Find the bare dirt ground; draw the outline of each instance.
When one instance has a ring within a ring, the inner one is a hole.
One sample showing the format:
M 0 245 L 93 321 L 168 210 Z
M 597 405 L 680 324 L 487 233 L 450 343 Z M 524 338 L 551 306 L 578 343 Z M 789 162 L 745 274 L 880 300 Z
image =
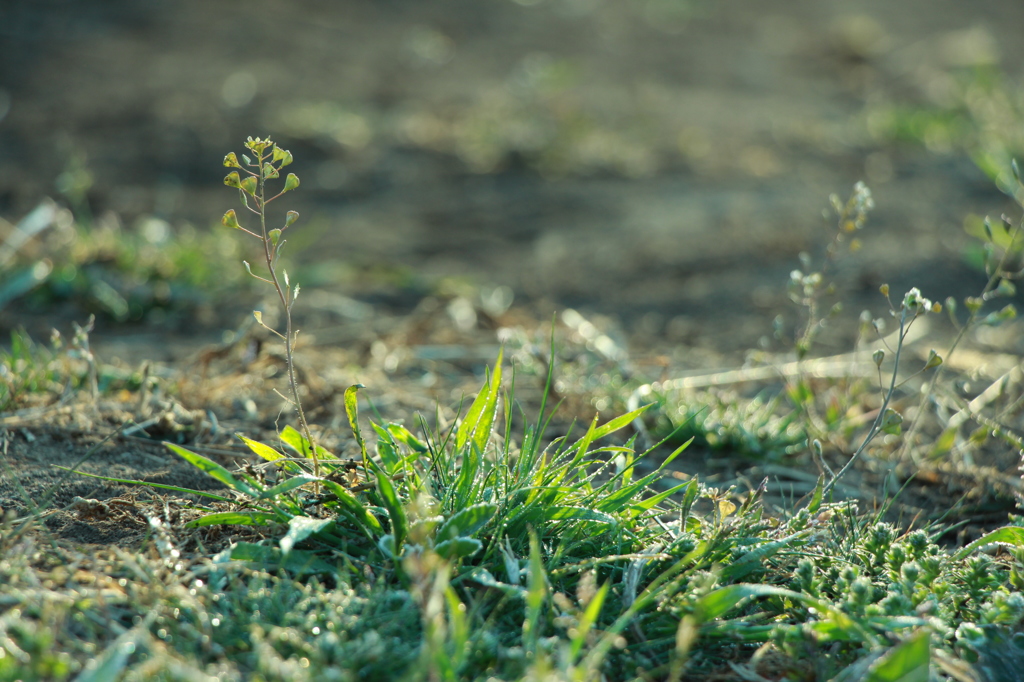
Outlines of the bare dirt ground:
M 964 216 L 1009 212 L 1012 205 L 956 145 L 940 139 L 921 146 L 888 138 L 872 123 L 887 106 L 939 106 L 956 70 L 1002 68 L 1011 80 L 1022 76 L 1024 7 L 1017 2 L 888 2 L 616 0 L 271 1 L 70 3 L 53 0 L 11 0 L 0 9 L 0 214 L 15 221 L 45 196 L 74 195 L 74 182 L 87 178 L 78 211 L 116 214 L 126 227 L 155 216 L 175 229 L 212 226 L 236 198 L 221 185 L 221 158 L 248 135 L 270 135 L 295 154 L 303 185 L 289 205 L 304 216 L 291 249 L 309 294 L 299 305 L 314 417 L 345 450 L 337 399 L 343 387 L 361 381 L 388 420 L 456 404 L 496 355 L 498 328 L 522 329 L 524 363 L 552 314 L 574 307 L 618 344 L 629 362 L 593 361 L 652 379 L 688 370 L 735 366 L 770 333 L 776 313 L 796 319 L 784 286 L 802 251 L 820 256 L 835 227 L 822 213 L 832 192 L 845 197 L 858 179 L 871 185 L 876 203 L 860 252 L 842 261 L 835 272 L 849 319 L 824 341 L 823 353 L 849 351 L 858 311 L 885 309 L 876 287 L 888 281 L 898 294 L 914 284 L 936 300 L 980 291 L 984 277 L 965 263 Z M 215 301 L 175 324 L 99 322 L 93 345 L 100 359 L 134 369 L 144 358 L 163 368 L 178 394 L 121 404 L 4 417 L 9 471 L 1 472 L 0 499 L 22 510 L 20 486 L 35 500 L 57 479 L 50 463 L 75 464 L 94 441 L 129 415 L 138 422 L 178 406 L 188 414 L 187 438 L 198 446 L 225 450 L 234 430 L 270 432 L 282 409 L 268 388 L 280 379 L 281 361 L 270 353 L 250 364 L 241 345 L 210 364 L 201 355 L 252 308 L 250 301 Z M 148 444 L 117 437 L 100 447 L 84 469 L 196 487 L 192 471 Z M 82 541 L 110 541 L 74 500 L 117 498 L 126 488 L 62 477 L 51 527 Z M 39 338 L 86 311 L 37 309 L 16 303 L 0 311 L 4 329 L 26 326 Z M 578 326 L 560 325 L 561 338 L 578 345 L 581 368 L 594 356 Z M 1003 334 L 999 350 L 1024 353 L 1020 335 Z

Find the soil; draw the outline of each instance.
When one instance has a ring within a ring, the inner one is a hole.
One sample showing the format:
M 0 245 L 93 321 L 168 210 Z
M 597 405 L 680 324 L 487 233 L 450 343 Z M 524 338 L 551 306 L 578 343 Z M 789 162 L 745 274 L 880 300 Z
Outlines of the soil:
M 306 291 L 296 310 L 308 335 L 302 352 L 319 425 L 341 434 L 340 390 L 364 382 L 386 419 L 409 419 L 442 403 L 442 423 L 496 355 L 499 329 L 519 330 L 522 361 L 546 338 L 544 322 L 572 307 L 616 343 L 622 357 L 600 356 L 576 324 L 558 323 L 573 362 L 649 378 L 738 365 L 748 349 L 771 344 L 772 319 L 781 312 L 791 325 L 797 317 L 784 286 L 804 251 L 819 259 L 835 230 L 835 219 L 823 217 L 831 193 L 847 197 L 856 181 L 867 181 L 877 206 L 861 236 L 865 246 L 831 270 L 848 311 L 820 349 L 825 354 L 850 350 L 859 310 L 885 311 L 877 286 L 888 281 L 897 295 L 914 285 L 936 300 L 978 292 L 985 277 L 966 263 L 965 216 L 1012 213 L 1012 205 L 957 145 L 904 143 L 874 131 L 871 116 L 891 105 L 933 108 L 955 72 L 999 67 L 1012 84 L 1022 76 L 1024 6 L 1012 0 L 943 1 L 697 0 L 482 0 L 128 1 L 7 0 L 0 12 L 0 213 L 14 222 L 48 195 L 94 217 L 112 213 L 127 227 L 155 217 L 177 230 L 213 225 L 236 198 L 221 185 L 221 159 L 248 135 L 269 135 L 294 153 L 302 187 L 287 199 L 303 216 L 291 245 Z M 280 360 L 270 352 L 251 362 L 239 346 L 210 363 L 208 349 L 246 316 L 252 301 L 217 301 L 176 327 L 100 322 L 92 346 L 101 360 L 134 371 L 144 359 L 165 370 L 178 392 L 132 407 L 78 402 L 69 416 L 48 411 L 4 416 L 7 470 L 1 473 L 0 506 L 24 512 L 27 498 L 39 500 L 57 479 L 50 530 L 83 542 L 118 541 L 117 522 L 98 531 L 86 500 L 124 499 L 128 488 L 55 474 L 50 464 L 72 465 L 123 416 L 199 411 L 208 429 L 189 424 L 187 441 L 198 447 L 229 449 L 232 430 L 269 434 L 283 410 L 269 388 L 280 385 Z M 97 450 L 82 469 L 200 489 L 211 484 L 157 445 L 115 437 Z M 84 311 L 35 309 L 16 303 L 0 311 L 0 327 L 28 327 L 36 336 L 84 317 Z M 1008 333 L 987 349 L 1024 353 L 1024 335 Z M 135 516 L 119 540 L 131 543 L 146 529 Z M 567 417 L 595 408 L 567 406 Z

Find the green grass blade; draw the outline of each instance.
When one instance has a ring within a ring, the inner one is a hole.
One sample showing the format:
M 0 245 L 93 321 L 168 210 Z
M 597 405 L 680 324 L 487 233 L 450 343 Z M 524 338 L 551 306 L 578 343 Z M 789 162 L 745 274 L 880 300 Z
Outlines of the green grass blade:
M 317 477 L 308 475 L 298 475 L 292 477 L 287 480 L 261 492 L 257 497 L 257 500 L 271 499 L 289 492 L 304 485 L 323 480 Z
M 687 482 L 679 485 L 662 492 L 649 498 L 639 501 L 631 506 L 634 511 L 634 516 L 651 509 L 656 506 L 669 497 L 689 486 L 691 482 Z
M 239 434 L 238 438 L 244 442 L 253 452 L 267 461 L 272 462 L 281 459 L 285 459 L 285 456 L 271 447 L 258 441 L 251 439 Z
M 341 485 L 333 481 L 323 481 L 322 484 L 336 496 L 340 505 L 352 516 L 368 536 L 372 538 L 383 533 L 383 528 L 375 516 L 367 510 L 365 506 Z
M 922 628 L 918 632 L 896 646 L 871 665 L 866 676 L 862 678 L 865 682 L 928 682 L 931 655 L 930 648 L 930 636 L 928 628 Z
M 290 447 L 298 454 L 310 459 L 312 450 L 309 442 L 302 433 L 290 425 L 283 428 L 279 434 L 281 441 Z M 323 459 L 329 459 L 333 458 L 333 454 L 317 444 L 316 449 L 317 457 Z
M 337 568 L 312 552 L 301 550 L 292 550 L 288 556 L 284 556 L 280 549 L 247 542 L 240 542 L 214 557 L 215 564 L 236 561 L 243 562 L 257 570 L 272 572 L 278 568 L 283 568 L 289 572 L 298 576 L 315 575 L 337 575 Z
M 360 449 L 364 467 L 368 467 L 368 456 L 365 441 L 362 435 L 358 420 L 358 398 L 357 394 L 359 389 L 365 387 L 361 384 L 356 384 L 346 389 L 344 396 L 344 402 L 347 417 L 354 436 Z M 369 474 L 369 468 L 365 469 Z
M 224 467 L 201 455 L 192 452 L 180 446 L 165 441 L 164 445 L 194 466 L 230 488 L 251 497 L 255 497 L 258 493 L 246 483 L 237 479 Z
M 598 617 L 602 608 L 610 586 L 610 582 L 606 582 L 598 591 L 587 606 L 582 615 L 576 628 L 576 633 L 571 642 L 571 655 L 573 662 L 577 659 L 591 629 Z
M 387 475 L 381 469 L 376 469 L 376 478 L 379 490 L 385 507 L 388 511 L 391 522 L 391 529 L 395 539 L 396 555 L 400 555 L 408 527 L 405 511 L 394 487 Z
M 529 536 L 530 552 L 528 586 L 526 597 L 526 616 L 523 627 L 523 646 L 527 656 L 536 656 L 539 639 L 540 619 L 542 607 L 547 593 L 547 581 L 544 570 L 539 540 L 535 532 L 530 529 Z
M 989 533 L 970 543 L 954 554 L 953 560 L 961 560 L 977 549 L 989 545 L 998 545 L 1017 548 L 1024 547 L 1024 527 L 1017 527 L 1007 526 Z
M 501 378 L 503 355 L 503 348 L 499 353 L 493 372 L 488 377 L 484 386 L 470 407 L 459 428 L 456 438 L 456 449 L 462 451 L 469 442 L 474 442 L 482 453 L 485 449 L 493 428 L 501 382 Z
M 182 487 L 137 480 L 131 479 L 124 479 L 93 474 L 76 470 L 58 465 L 53 465 L 57 468 L 72 473 L 84 476 L 123 484 L 136 485 L 205 497 L 211 499 L 224 502 L 235 502 L 233 499 L 211 493 Z
M 281 517 L 275 514 L 260 512 L 220 512 L 208 514 L 185 524 L 189 528 L 217 525 L 243 525 L 264 526 L 275 522 L 282 521 Z
M 724 568 L 722 572 L 722 581 L 735 581 L 743 578 L 753 571 L 764 566 L 764 560 L 794 542 L 813 533 L 815 529 L 809 528 L 775 541 L 765 543 L 746 553 Z
M 436 537 L 439 542 L 462 536 L 471 537 L 491 520 L 497 512 L 499 506 L 489 503 L 480 503 L 466 508 L 456 513 L 444 522 L 438 530 Z
M 332 519 L 318 519 L 302 516 L 297 516 L 289 519 L 289 529 L 285 536 L 281 538 L 279 544 L 283 557 L 287 558 L 295 545 L 315 534 L 331 528 L 336 522 Z

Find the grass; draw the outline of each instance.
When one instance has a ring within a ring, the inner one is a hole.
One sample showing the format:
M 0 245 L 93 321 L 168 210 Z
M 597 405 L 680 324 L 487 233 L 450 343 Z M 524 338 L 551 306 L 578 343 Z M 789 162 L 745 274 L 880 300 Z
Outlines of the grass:
M 343 393 L 344 410 L 358 453 L 348 459 L 314 441 L 303 413 L 294 366 L 291 309 L 299 289 L 276 270 L 283 233 L 266 229 L 264 186 L 292 156 L 268 140 L 248 140 L 252 180 L 227 176 L 260 220 L 260 229 L 244 230 L 231 210 L 223 223 L 254 235 L 262 244 L 268 275 L 284 309 L 289 398 L 300 427 L 285 426 L 271 442 L 240 436 L 259 464 L 232 470 L 184 445 L 167 443 L 168 450 L 219 482 L 224 491 L 157 488 L 136 507 L 148 520 L 150 535 L 140 551 L 88 550 L 56 543 L 41 524 L 35 533 L 22 532 L 34 519 L 2 515 L 0 531 L 0 680 L 218 679 L 223 680 L 514 680 L 749 679 L 926 680 L 1012 679 L 1004 661 L 1021 653 L 1016 634 L 1024 621 L 1024 519 L 1015 517 L 970 543 L 949 543 L 950 523 L 926 517 L 894 525 L 890 495 L 876 509 L 837 495 L 839 478 L 870 463 L 915 461 L 934 448 L 934 419 L 926 425 L 907 387 L 925 385 L 918 406 L 958 398 L 942 381 L 943 355 L 931 354 L 907 371 L 907 331 L 917 318 L 940 310 L 914 289 L 890 309 L 898 331 L 878 348 L 861 351 L 876 380 L 814 379 L 812 349 L 823 322 L 840 310 L 826 305 L 831 248 L 822 267 L 793 274 L 793 298 L 807 314 L 790 338 L 794 373 L 753 399 L 617 383 L 617 404 L 639 403 L 621 415 L 553 435 L 555 363 L 538 368 L 544 387 L 535 413 L 526 414 L 502 354 L 451 428 L 360 420 L 358 384 Z M 818 467 L 823 472 L 809 494 L 771 515 L 764 504 L 765 484 L 748 489 L 711 487 L 695 476 L 680 481 L 669 474 L 677 458 L 690 456 L 695 439 L 748 456 Z M 96 396 L 100 374 L 83 330 L 70 345 L 84 365 L 61 365 L 61 350 L 45 351 L 18 337 L 2 363 L 7 409 L 87 388 Z M 964 300 L 957 345 L 971 330 L 1011 319 L 1013 308 L 991 309 L 1011 288 L 1020 251 L 1016 226 L 985 227 L 988 280 L 982 295 Z M 1007 396 L 962 409 L 984 429 L 1010 444 L 1019 401 Z M 835 201 L 839 238 L 862 227 L 871 196 L 860 186 L 849 202 Z M 985 446 L 953 432 L 958 457 Z M 173 515 L 165 495 L 190 496 Z M 224 165 L 245 170 L 232 154 Z

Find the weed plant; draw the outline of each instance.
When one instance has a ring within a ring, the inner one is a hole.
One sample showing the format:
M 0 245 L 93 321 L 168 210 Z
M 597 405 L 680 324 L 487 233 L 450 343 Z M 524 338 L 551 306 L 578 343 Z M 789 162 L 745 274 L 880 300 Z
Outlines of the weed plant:
M 313 442 L 302 414 L 294 373 L 290 371 L 292 397 L 301 429 L 285 426 L 277 446 L 241 437 L 263 465 L 234 471 L 177 444 L 167 448 L 225 485 L 226 493 L 171 489 L 207 500 L 193 506 L 187 523 L 174 527 L 158 513 L 151 515 L 152 545 L 143 555 L 84 556 L 41 549 L 24 537 L 1 554 L 0 679 L 168 679 L 355 680 L 830 679 L 856 681 L 1015 679 L 999 665 L 1018 650 L 1014 635 L 1024 621 L 1024 528 L 1013 521 L 956 551 L 939 544 L 945 528 L 931 524 L 903 530 L 829 493 L 845 470 L 820 479 L 812 495 L 782 518 L 768 517 L 761 504 L 765 485 L 746 493 L 709 487 L 696 478 L 665 487 L 663 469 L 687 452 L 685 442 L 642 476 L 641 467 L 659 448 L 640 449 L 637 437 L 609 440 L 641 419 L 650 405 L 551 440 L 546 434 L 553 411 L 544 399 L 534 419 L 522 412 L 500 356 L 456 427 L 413 432 L 399 423 L 371 423 L 376 447 L 371 449 L 360 425 L 356 385 L 347 390 L 343 401 L 360 457 L 343 459 Z M 297 292 L 275 271 L 284 231 L 266 230 L 265 186 L 292 157 L 269 140 L 248 140 L 254 159 L 225 159 L 249 177 L 227 176 L 260 219 L 261 229 L 247 232 L 262 241 L 269 276 L 286 312 L 285 342 L 291 367 L 294 337 L 289 314 Z M 891 376 L 882 383 L 879 410 L 845 465 L 851 467 L 879 434 L 896 430 L 900 420 L 888 404 L 895 393 L 904 330 L 934 306 L 913 289 L 892 310 L 899 327 Z M 214 538 L 217 527 L 249 537 L 189 559 L 183 544 Z M 544 395 L 549 395 L 554 373 L 549 364 Z M 224 224 L 242 229 L 231 211 Z

